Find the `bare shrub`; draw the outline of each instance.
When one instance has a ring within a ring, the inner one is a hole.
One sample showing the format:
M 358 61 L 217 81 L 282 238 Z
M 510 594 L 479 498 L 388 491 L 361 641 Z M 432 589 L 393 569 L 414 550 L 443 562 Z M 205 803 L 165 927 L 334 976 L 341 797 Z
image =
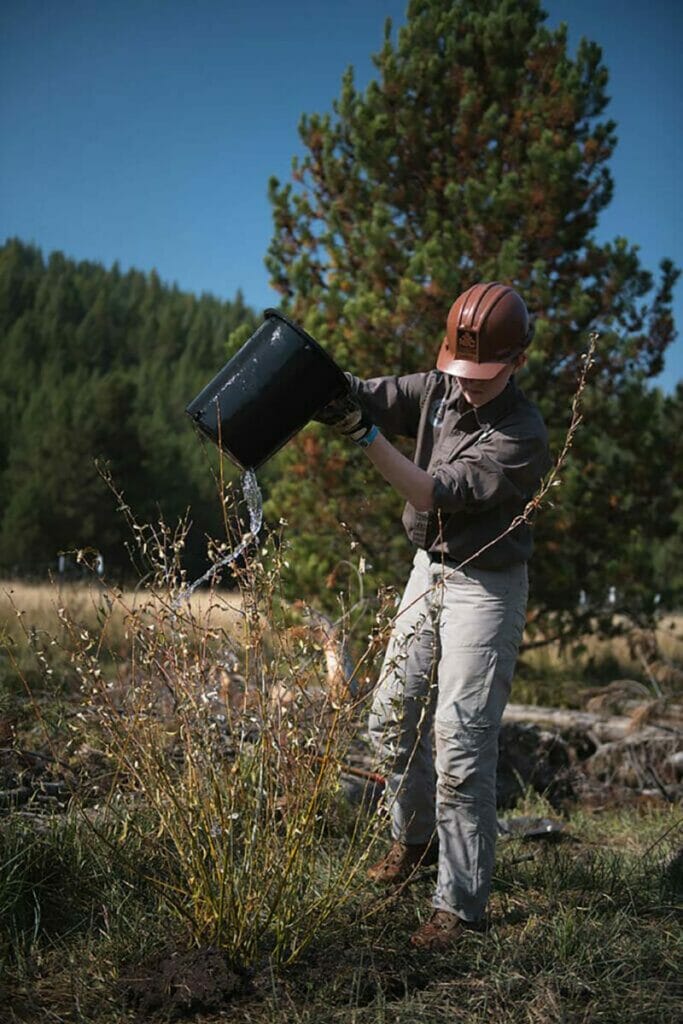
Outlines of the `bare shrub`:
M 145 582 L 135 595 L 102 584 L 96 624 L 60 604 L 58 644 L 64 646 L 79 681 L 80 703 L 68 726 L 75 736 L 103 750 L 112 763 L 114 784 L 102 810 L 117 821 L 116 841 L 109 840 L 93 814 L 83 815 L 95 838 L 110 844 L 112 856 L 126 860 L 130 841 L 138 869 L 195 942 L 220 947 L 237 963 L 247 964 L 266 952 L 275 964 L 295 961 L 320 931 L 348 919 L 358 898 L 367 858 L 372 852 L 377 817 L 351 814 L 340 789 L 340 768 L 358 717 L 344 670 L 342 644 L 349 621 L 324 624 L 283 601 L 280 588 L 285 562 L 282 536 L 269 535 L 257 549 L 254 542 L 238 569 L 239 601 L 212 586 L 201 602 L 184 600 L 189 590 L 180 566 L 186 529 L 139 526 L 128 511 L 147 570 Z M 223 557 L 224 546 L 214 545 L 215 558 Z

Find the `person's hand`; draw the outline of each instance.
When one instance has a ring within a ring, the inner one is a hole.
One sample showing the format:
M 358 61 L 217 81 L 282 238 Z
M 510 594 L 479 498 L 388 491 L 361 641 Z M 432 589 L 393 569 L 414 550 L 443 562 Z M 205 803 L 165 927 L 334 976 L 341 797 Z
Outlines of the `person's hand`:
M 349 391 L 337 397 L 325 406 L 313 418 L 317 421 L 331 427 L 343 436 L 347 437 L 356 443 L 362 445 L 369 443 L 368 438 L 373 439 L 377 432 L 371 421 L 363 409 L 358 399 Z

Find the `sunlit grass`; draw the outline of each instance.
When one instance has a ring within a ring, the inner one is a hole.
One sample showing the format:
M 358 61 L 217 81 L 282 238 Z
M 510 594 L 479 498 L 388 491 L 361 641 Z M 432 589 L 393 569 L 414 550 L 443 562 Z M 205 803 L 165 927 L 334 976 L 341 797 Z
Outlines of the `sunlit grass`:
M 23 639 L 25 626 L 53 633 L 61 628 L 59 609 L 64 607 L 71 617 L 91 629 L 96 628 L 104 613 L 108 612 L 108 626 L 113 636 L 122 636 L 128 617 L 143 604 L 151 609 L 158 603 L 144 588 L 119 590 L 101 582 L 61 583 L 57 582 L 33 583 L 0 578 L 0 628 L 6 635 L 19 641 Z M 188 604 L 193 614 L 200 616 L 208 627 L 232 629 L 241 623 L 242 601 L 239 589 L 228 591 L 203 589 L 193 592 Z M 112 593 L 116 594 L 116 604 L 110 609 L 107 599 Z M 17 611 L 21 612 L 24 627 L 17 620 Z

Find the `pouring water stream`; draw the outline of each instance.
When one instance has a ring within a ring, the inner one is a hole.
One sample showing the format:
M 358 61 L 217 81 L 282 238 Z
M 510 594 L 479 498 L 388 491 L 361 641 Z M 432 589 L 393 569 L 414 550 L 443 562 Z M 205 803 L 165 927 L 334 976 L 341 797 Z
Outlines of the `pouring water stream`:
M 204 583 L 212 581 L 218 572 L 226 566 L 232 563 L 245 551 L 248 546 L 258 535 L 261 529 L 263 520 L 263 508 L 262 495 L 253 469 L 247 469 L 241 478 L 242 490 L 249 514 L 249 529 L 242 537 L 238 545 L 229 553 L 209 568 L 203 575 L 181 591 L 173 601 L 172 607 L 176 609 L 184 602 L 190 599 L 195 590 Z

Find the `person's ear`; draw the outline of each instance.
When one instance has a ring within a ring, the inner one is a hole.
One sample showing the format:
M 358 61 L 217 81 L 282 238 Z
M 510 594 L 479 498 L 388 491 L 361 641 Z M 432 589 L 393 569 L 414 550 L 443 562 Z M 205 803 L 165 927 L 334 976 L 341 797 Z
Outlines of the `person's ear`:
M 527 363 L 528 358 L 526 352 L 521 352 L 515 359 L 513 363 L 514 369 L 516 371 L 520 369 Z

